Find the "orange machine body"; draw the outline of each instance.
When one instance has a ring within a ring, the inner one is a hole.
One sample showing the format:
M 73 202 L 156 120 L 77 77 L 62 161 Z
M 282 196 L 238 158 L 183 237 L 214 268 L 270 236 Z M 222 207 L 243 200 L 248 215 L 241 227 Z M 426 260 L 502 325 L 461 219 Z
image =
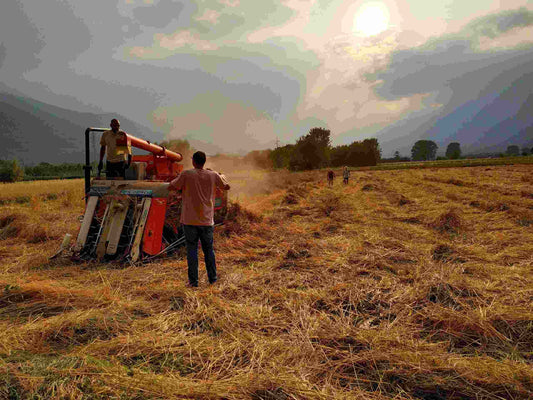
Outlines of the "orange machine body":
M 94 248 L 102 240 L 106 216 L 106 211 L 113 200 L 123 202 L 128 208 L 115 259 L 127 257 L 141 224 L 138 223 L 141 208 L 146 197 L 151 199 L 146 219 L 142 229 L 141 254 L 141 259 L 161 254 L 170 245 L 177 242 L 184 242 L 182 227 L 180 223 L 181 205 L 181 192 L 168 190 L 169 182 L 178 176 L 184 168 L 179 162 L 183 159 L 181 154 L 168 150 L 163 147 L 138 138 L 129 134 L 125 133 L 121 145 L 126 145 L 147 151 L 152 154 L 132 155 L 132 163 L 125 178 L 94 178 L 87 193 L 88 198 L 93 195 L 99 199 L 92 219 L 87 241 L 83 248 L 84 253 L 87 258 L 94 258 Z M 225 191 L 217 188 L 215 196 L 215 223 L 222 222 L 227 208 L 227 196 Z M 90 130 L 101 132 L 103 128 L 88 128 L 85 135 Z

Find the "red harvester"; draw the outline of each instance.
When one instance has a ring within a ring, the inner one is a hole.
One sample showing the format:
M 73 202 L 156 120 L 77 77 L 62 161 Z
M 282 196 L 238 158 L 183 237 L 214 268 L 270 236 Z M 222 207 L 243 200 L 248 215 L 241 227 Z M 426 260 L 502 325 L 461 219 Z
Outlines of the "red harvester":
M 164 254 L 169 255 L 179 246 L 184 244 L 183 230 L 179 222 L 181 209 L 181 196 L 179 192 L 168 190 L 169 182 L 178 176 L 184 167 L 178 163 L 182 160 L 182 155 L 168 150 L 163 147 L 125 133 L 125 138 L 132 147 L 144 150 L 152 154 L 140 155 L 133 155 L 131 166 L 126 172 L 126 179 L 118 178 L 104 178 L 96 177 L 91 180 L 90 146 L 90 135 L 108 130 L 103 128 L 87 128 L 85 132 L 85 150 L 86 154 L 85 177 L 86 208 L 78 235 L 73 248 L 75 258 L 83 260 L 96 259 L 126 261 L 145 261 Z M 223 221 L 227 208 L 227 195 L 225 191 L 217 189 L 215 201 L 215 225 Z

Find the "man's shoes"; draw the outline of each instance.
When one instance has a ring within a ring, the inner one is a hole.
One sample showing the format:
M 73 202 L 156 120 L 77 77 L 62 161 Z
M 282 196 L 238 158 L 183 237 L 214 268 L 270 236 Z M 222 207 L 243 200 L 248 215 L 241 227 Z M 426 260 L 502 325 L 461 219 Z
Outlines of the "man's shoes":
M 198 284 L 194 284 L 188 283 L 185 285 L 187 288 L 198 288 Z
M 216 283 L 217 281 L 217 279 L 213 279 L 215 280 L 209 281 L 209 284 L 212 285 Z

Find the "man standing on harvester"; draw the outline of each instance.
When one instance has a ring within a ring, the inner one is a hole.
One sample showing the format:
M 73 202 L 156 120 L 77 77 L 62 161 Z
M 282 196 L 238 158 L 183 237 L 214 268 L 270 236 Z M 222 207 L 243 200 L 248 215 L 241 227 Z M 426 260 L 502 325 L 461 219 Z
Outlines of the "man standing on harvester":
M 106 165 L 106 178 L 113 178 L 120 177 L 125 179 L 125 170 L 128 169 L 131 163 L 132 156 L 131 147 L 128 142 L 125 132 L 120 130 L 120 122 L 116 119 L 112 119 L 110 124 L 111 130 L 103 132 L 100 142 L 101 147 L 100 152 L 100 157 L 98 167 L 98 175 L 99 177 L 103 166 L 103 159 L 107 152 Z
M 183 172 L 169 184 L 169 190 L 182 190 L 182 208 L 180 221 L 183 226 L 186 241 L 189 287 L 198 287 L 198 241 L 200 240 L 204 256 L 209 283 L 212 284 L 216 282 L 217 278 L 215 255 L 213 247 L 214 213 L 215 187 L 227 190 L 231 188 L 223 176 L 214 171 L 203 169 L 206 161 L 206 156 L 204 152 L 196 151 L 192 158 L 194 168 Z

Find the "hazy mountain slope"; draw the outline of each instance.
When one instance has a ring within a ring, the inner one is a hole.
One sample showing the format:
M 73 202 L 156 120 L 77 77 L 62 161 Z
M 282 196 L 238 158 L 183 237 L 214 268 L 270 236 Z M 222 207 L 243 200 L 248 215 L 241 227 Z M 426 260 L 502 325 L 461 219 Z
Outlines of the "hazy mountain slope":
M 507 144 L 527 145 L 531 140 L 526 132 L 529 126 L 533 126 L 533 99 L 530 95 L 533 78 L 533 68 L 530 55 L 517 57 L 505 63 L 492 64 L 477 71 L 466 74 L 450 82 L 451 100 L 435 112 L 428 110 L 422 110 L 382 130 L 377 136 L 385 157 L 390 156 L 397 149 L 404 155 L 410 155 L 410 149 L 418 139 L 434 140 L 439 146 L 438 154 L 443 154 L 451 141 L 459 141 L 464 152 L 505 151 Z M 476 91 L 467 90 L 462 87 L 467 81 L 474 87 L 483 88 Z
M 0 149 L 0 159 L 9 159 L 16 158 L 26 164 L 33 164 L 41 162 L 59 163 L 64 162 L 84 162 L 84 132 L 87 127 L 108 127 L 111 119 L 115 117 L 119 118 L 124 130 L 134 135 L 152 141 L 161 141 L 163 137 L 152 132 L 148 129 L 122 116 L 108 113 L 98 114 L 73 111 L 36 101 L 26 97 L 4 93 L 0 94 L 0 135 L 2 142 Z M 98 150 L 99 134 L 95 134 L 91 149 L 91 153 Z
M 505 119 L 491 127 L 481 136 L 476 144 L 484 151 L 490 152 L 501 151 L 505 151 L 508 145 L 518 145 L 522 147 L 533 147 L 533 96 L 528 93 L 528 97 L 521 105 L 517 113 L 510 118 Z M 529 87 L 524 79 L 524 91 L 530 91 Z M 530 82 L 533 81 L 533 73 L 528 78 Z
M 480 99 L 476 101 L 477 105 L 482 105 L 478 111 L 462 119 L 460 113 L 465 106 L 450 114 L 446 118 L 448 124 L 459 121 L 461 125 L 449 136 L 438 141 L 444 146 L 453 141 L 460 142 L 464 151 L 472 152 L 497 151 L 505 151 L 507 144 L 524 145 L 527 141 L 524 133 L 528 126 L 533 126 L 533 96 L 530 95 L 531 89 L 529 82 L 533 82 L 533 73 L 527 73 L 508 84 L 502 82 L 499 86 L 503 88 L 498 92 L 494 91 L 487 94 L 482 93 Z M 433 137 L 434 130 L 428 131 L 428 137 Z M 437 124 L 438 130 L 441 124 Z

